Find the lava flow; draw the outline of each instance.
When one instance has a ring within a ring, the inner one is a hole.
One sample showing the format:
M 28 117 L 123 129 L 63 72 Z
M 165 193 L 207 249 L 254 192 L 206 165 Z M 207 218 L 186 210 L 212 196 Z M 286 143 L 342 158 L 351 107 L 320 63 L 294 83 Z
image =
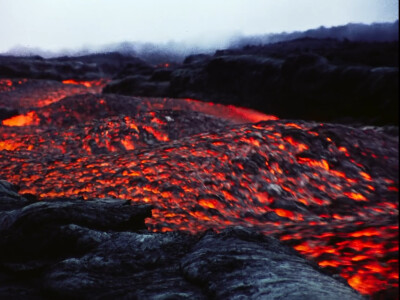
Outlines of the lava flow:
M 109 80 L 105 79 L 88 81 L 65 80 L 61 82 L 50 80 L 24 79 L 0 79 L 0 106 L 4 106 L 19 109 L 24 109 L 36 107 L 43 107 L 58 101 L 67 96 L 86 93 L 99 93 Z
M 282 120 L 250 110 L 186 99 L 139 98 L 114 95 L 79 94 L 83 91 L 97 93 L 101 84 L 84 84 L 70 80 L 56 85 L 48 94 L 56 91 L 57 97 L 46 102 L 39 100 L 47 97 L 46 90 L 38 89 L 39 83 L 23 91 L 24 82 L 18 83 L 14 90 L 4 88 L 0 95 L 0 102 L 23 110 L 20 115 L 3 121 L 0 131 L 0 177 L 19 185 L 22 193 L 30 193 L 42 198 L 73 197 L 111 197 L 154 204 L 153 216 L 147 223 L 150 229 L 156 231 L 185 230 L 195 232 L 209 229 L 220 230 L 229 226 L 243 226 L 252 227 L 268 235 L 275 236 L 330 272 L 340 274 L 354 288 L 366 296 L 398 285 L 398 139 L 374 128 L 356 128 L 340 125 Z M 8 88 L 21 81 L 9 80 L 2 84 Z M 79 86 L 79 90 L 71 91 L 70 86 Z M 17 92 L 25 97 L 11 97 Z

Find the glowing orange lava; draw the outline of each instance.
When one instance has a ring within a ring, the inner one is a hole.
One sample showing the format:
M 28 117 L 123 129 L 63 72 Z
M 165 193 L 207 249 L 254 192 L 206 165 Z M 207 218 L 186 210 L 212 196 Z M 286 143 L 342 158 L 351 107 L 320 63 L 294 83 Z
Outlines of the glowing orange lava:
M 37 115 L 34 111 L 32 111 L 25 114 L 12 117 L 8 119 L 2 121 L 3 125 L 10 126 L 22 126 L 39 125 L 40 120 L 39 119 Z
M 63 80 L 62 82 L 63 84 L 82 85 L 88 88 L 100 87 L 100 88 L 104 87 L 108 80 L 101 79 L 99 80 L 85 81 L 81 80 L 79 81 L 72 79 L 68 79 L 70 80 Z M 99 90 L 96 92 L 100 92 L 100 90 Z
M 281 120 L 249 109 L 203 102 L 190 99 L 138 98 L 107 95 L 86 95 L 55 100 L 45 104 L 37 102 L 48 95 L 41 94 L 35 101 L 24 101 L 30 105 L 36 101 L 36 109 L 4 121 L 0 129 L 0 177 L 19 185 L 22 193 L 32 193 L 43 198 L 81 196 L 85 198 L 100 197 L 111 197 L 154 204 L 153 217 L 146 222 L 150 230 L 163 232 L 177 230 L 196 232 L 211 228 L 218 231 L 230 226 L 247 226 L 277 238 L 328 270 L 341 275 L 349 284 L 362 293 L 370 295 L 384 289 L 398 286 L 398 177 L 386 174 L 393 164 L 386 157 L 394 157 L 387 140 L 368 140 L 379 146 L 371 149 L 355 142 L 374 138 L 358 130 L 343 130 L 336 134 L 334 125 Z M 75 84 L 85 90 L 99 86 L 69 79 L 57 86 L 59 96 Z M 217 124 L 202 131 L 190 131 L 190 126 L 201 126 L 201 120 Z M 384 169 L 377 162 L 386 164 Z

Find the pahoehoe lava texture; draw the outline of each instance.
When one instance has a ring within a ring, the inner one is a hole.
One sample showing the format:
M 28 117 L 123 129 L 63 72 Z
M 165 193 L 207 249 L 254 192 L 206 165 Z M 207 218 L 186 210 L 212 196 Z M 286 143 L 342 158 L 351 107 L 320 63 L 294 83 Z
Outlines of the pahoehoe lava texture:
M 51 143 L 38 143 L 34 137 L 24 136 L 33 145 L 14 151 L 1 150 L 2 176 L 20 184 L 22 193 L 38 195 L 42 198 L 82 196 L 86 199 L 111 196 L 140 203 L 146 202 L 154 205 L 153 217 L 146 221 L 148 227 L 155 231 L 188 230 L 194 233 L 211 228 L 221 231 L 230 226 L 252 227 L 266 235 L 278 238 L 332 272 L 341 274 L 354 287 L 368 294 L 381 290 L 383 286 L 396 285 L 396 275 L 398 268 L 398 201 L 398 141 L 393 132 L 371 127 L 356 128 L 340 125 L 281 120 L 275 120 L 246 124 L 224 124 L 218 129 L 184 137 L 177 140 L 170 139 L 169 130 L 175 131 L 176 127 L 165 126 L 167 119 L 181 115 L 189 121 L 202 115 L 162 110 L 152 115 L 148 127 L 138 126 L 138 140 L 131 140 L 135 150 L 106 146 L 117 145 L 129 124 L 137 124 L 146 120 L 146 113 L 127 122 L 126 117 L 97 121 L 108 132 L 105 136 L 78 126 L 65 130 L 66 137 L 53 137 L 59 151 L 51 150 Z M 92 141 L 87 149 L 75 140 L 74 136 L 85 136 L 86 132 Z M 159 132 L 155 137 L 149 130 L 152 125 Z M 18 132 L 9 127 L 10 134 Z M 80 147 L 83 151 L 74 151 Z
M 31 202 L 20 196 L 12 185 L 0 180 L 0 191 L 1 203 L 8 202 L 0 211 L 0 297 L 6 299 L 107 299 L 111 298 L 128 299 L 206 299 L 210 298 L 225 299 L 259 299 L 264 297 L 270 299 L 338 299 L 364 299 L 346 284 L 324 273 L 315 265 L 311 264 L 291 249 L 281 245 L 277 240 L 243 228 L 230 229 L 217 233 L 210 231 L 195 236 L 182 232 L 154 233 L 144 231 L 144 219 L 151 215 L 149 205 L 133 205 L 129 202 L 112 199 L 83 200 L 77 199 L 55 199 L 48 201 Z
M 0 57 L 0 177 L 0 184 L 0 296 L 25 298 L 238 298 L 242 297 L 293 299 L 314 298 L 319 299 L 360 297 L 352 288 L 375 299 L 396 299 L 398 290 L 398 127 L 388 125 L 397 123 L 398 65 L 396 43 L 371 44 L 329 40 L 302 39 L 268 46 L 219 51 L 213 55 L 190 56 L 182 63 L 165 63 L 155 66 L 137 59 L 113 53 L 81 57 L 47 60 L 37 57 L 14 58 Z M 153 98 L 167 95 L 212 99 L 213 103 L 185 98 Z M 265 113 L 221 103 L 261 108 Z M 340 119 L 342 124 L 325 122 Z

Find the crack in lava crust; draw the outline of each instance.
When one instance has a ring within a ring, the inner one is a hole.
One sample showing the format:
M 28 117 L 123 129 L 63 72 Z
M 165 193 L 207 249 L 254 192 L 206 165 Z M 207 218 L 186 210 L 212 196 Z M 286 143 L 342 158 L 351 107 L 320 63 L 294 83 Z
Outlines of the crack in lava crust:
M 124 97 L 113 95 L 82 95 L 67 98 L 39 108 L 33 108 L 35 126 L 1 127 L 0 156 L 0 177 L 20 185 L 22 193 L 32 193 L 44 198 L 81 196 L 85 198 L 102 197 L 113 197 L 154 204 L 153 216 L 147 223 L 150 229 L 156 231 L 186 230 L 196 232 L 211 228 L 217 230 L 236 225 L 254 227 L 265 234 L 277 237 L 323 267 L 344 277 L 348 283 L 363 294 L 372 294 L 382 289 L 398 286 L 398 139 L 384 134 L 373 128 L 355 128 L 338 125 L 296 121 L 287 121 L 265 116 L 249 117 L 248 122 L 269 119 L 263 122 L 242 124 L 249 112 L 238 108 L 217 106 L 188 99 L 155 99 Z M 215 116 L 221 114 L 225 119 L 208 116 L 207 112 Z

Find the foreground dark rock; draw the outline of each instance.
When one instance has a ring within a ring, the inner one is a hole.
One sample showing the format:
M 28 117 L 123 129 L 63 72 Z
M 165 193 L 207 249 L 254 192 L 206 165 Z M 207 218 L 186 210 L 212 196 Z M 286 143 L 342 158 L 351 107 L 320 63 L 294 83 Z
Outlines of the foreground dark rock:
M 150 216 L 150 205 L 132 206 L 130 202 L 108 199 L 101 199 L 85 201 L 77 199 L 58 199 L 36 202 L 32 199 L 28 200 L 17 193 L 16 187 L 1 180 L 0 191 L 1 210 L 0 215 L 0 299 L 107 299 L 111 298 L 126 299 L 201 299 L 210 298 L 223 299 L 260 298 L 283 299 L 363 299 L 360 295 L 344 283 L 324 273 L 315 265 L 307 261 L 294 251 L 282 245 L 275 239 L 241 228 L 228 229 L 218 234 L 212 231 L 197 235 L 190 235 L 183 232 L 153 233 L 144 230 L 144 219 Z

